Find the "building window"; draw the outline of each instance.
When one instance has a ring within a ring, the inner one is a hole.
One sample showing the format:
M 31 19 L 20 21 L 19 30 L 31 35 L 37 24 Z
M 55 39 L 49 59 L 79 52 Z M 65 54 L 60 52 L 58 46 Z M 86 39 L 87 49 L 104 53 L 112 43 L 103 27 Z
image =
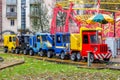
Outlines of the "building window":
M 16 12 L 16 8 L 18 7 L 12 6 L 7 6 L 6 12 Z
M 14 26 L 15 23 L 13 19 L 10 21 L 11 26 Z
M 12 6 L 10 9 L 10 12 L 15 12 L 14 8 Z

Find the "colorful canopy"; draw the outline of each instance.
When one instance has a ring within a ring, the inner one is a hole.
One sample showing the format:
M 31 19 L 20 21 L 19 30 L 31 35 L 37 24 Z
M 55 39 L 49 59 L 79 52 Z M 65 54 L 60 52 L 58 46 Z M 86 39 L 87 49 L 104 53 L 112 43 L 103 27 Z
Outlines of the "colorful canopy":
M 90 24 L 93 23 L 98 22 L 102 24 L 111 23 L 115 22 L 114 21 L 114 19 L 108 15 L 104 14 L 99 14 L 95 15 L 89 18 L 86 22 Z

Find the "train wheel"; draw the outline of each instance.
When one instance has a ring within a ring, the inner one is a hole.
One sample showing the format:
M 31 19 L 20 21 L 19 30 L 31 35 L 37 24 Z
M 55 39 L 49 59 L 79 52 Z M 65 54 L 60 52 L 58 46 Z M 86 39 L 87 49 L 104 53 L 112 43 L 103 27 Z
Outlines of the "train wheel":
M 15 49 L 15 53 L 18 54 L 19 54 L 19 49 Z
M 52 51 L 48 51 L 47 53 L 47 57 L 50 58 L 52 58 L 53 54 L 53 52 Z
M 76 59 L 76 53 L 72 53 L 70 57 L 72 61 L 76 61 L 77 57 Z
M 30 56 L 33 56 L 34 54 L 33 50 L 30 50 L 29 53 Z
M 80 61 L 82 58 L 80 53 L 76 53 L 78 54 L 76 56 L 78 61 Z
M 23 51 L 24 56 L 25 55 L 27 55 L 27 50 L 25 48 Z
M 66 56 L 64 52 L 62 52 L 60 56 L 61 59 L 64 60 Z
M 8 52 L 8 48 L 4 48 L 4 53 L 7 53 Z
M 15 53 L 15 50 L 13 49 L 10 51 L 13 53 Z
M 90 54 L 90 62 L 92 63 L 94 60 L 94 55 L 92 54 Z
M 44 56 L 44 52 L 42 51 L 41 50 L 39 54 L 42 58 Z

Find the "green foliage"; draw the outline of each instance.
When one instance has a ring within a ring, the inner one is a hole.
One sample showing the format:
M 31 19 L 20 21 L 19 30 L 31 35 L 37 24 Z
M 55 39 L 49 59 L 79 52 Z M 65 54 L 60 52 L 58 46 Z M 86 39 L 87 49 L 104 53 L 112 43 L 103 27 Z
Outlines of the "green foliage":
M 39 1 L 40 0 L 36 0 L 36 3 L 32 5 L 30 5 L 31 7 L 31 17 L 32 15 L 31 19 L 32 27 L 33 31 L 37 32 L 40 31 L 41 32 L 48 31 L 49 25 L 48 11 L 48 10 L 43 0 Z

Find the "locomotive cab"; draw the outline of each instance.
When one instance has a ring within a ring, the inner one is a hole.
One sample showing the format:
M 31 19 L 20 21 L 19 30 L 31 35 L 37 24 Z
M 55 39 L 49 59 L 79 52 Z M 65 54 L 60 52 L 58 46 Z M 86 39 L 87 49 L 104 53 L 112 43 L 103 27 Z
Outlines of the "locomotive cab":
M 102 44 L 102 42 L 101 44 L 102 40 L 100 33 L 99 35 L 97 31 L 83 31 L 83 35 L 82 36 L 83 40 L 82 44 L 83 42 L 82 47 L 82 52 L 81 56 L 86 56 L 87 57 L 88 52 L 86 51 L 90 51 L 91 53 L 90 58 L 91 56 L 91 60 L 98 59 L 105 59 L 106 57 L 104 56 L 108 55 L 108 51 L 107 44 Z
M 87 59 L 88 53 L 89 51 L 90 53 L 90 58 L 91 62 L 92 62 L 97 59 L 99 60 L 103 59 L 101 60 L 107 60 L 108 62 L 111 56 L 111 53 L 109 52 L 107 44 L 104 44 L 102 41 L 102 37 L 101 32 L 98 32 L 101 30 L 97 29 L 93 29 L 85 28 L 84 27 L 80 29 L 80 34 L 71 34 L 71 60 L 75 61 L 76 60 L 81 60 L 82 58 Z

